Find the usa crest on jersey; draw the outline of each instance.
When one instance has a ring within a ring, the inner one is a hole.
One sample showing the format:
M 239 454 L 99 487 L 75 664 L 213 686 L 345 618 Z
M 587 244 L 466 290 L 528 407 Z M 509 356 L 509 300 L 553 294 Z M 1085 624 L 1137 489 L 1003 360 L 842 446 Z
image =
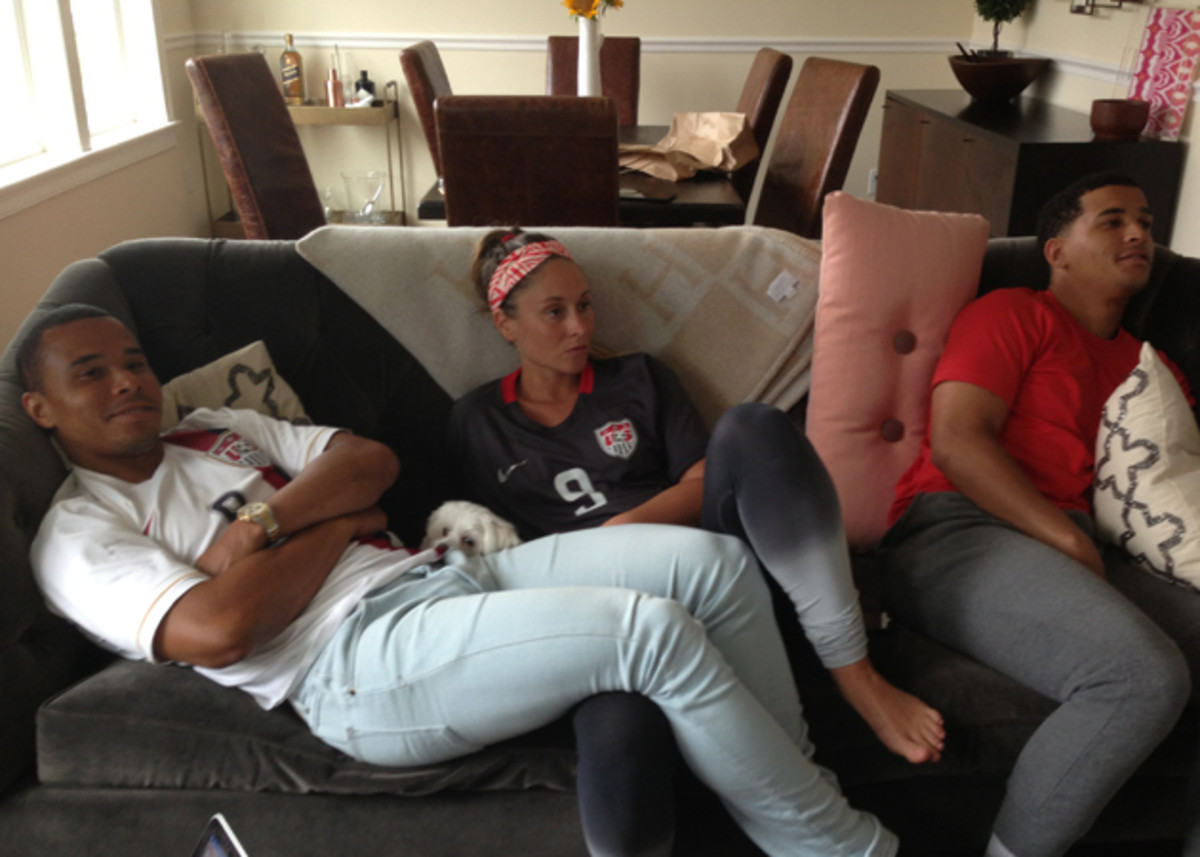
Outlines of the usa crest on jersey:
M 609 422 L 603 426 L 595 430 L 595 435 L 601 449 L 609 455 L 623 459 L 628 459 L 636 449 L 638 437 L 632 421 L 624 419 Z
M 259 468 L 271 466 L 271 462 L 268 456 L 256 445 L 251 441 L 232 431 L 227 431 L 220 436 L 216 443 L 209 449 L 208 454 L 213 457 L 237 465 Z

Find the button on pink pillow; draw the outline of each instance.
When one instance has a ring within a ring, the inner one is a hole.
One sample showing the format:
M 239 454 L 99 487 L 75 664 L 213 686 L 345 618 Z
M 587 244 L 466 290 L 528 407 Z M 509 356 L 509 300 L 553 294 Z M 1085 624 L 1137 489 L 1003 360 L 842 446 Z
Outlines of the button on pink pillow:
M 858 199 L 841 192 L 829 195 L 824 202 L 823 252 L 806 431 L 836 484 L 850 546 L 859 551 L 872 550 L 885 531 L 895 483 L 917 456 L 927 425 L 930 381 L 954 316 L 976 293 L 990 226 L 978 215 L 909 211 Z

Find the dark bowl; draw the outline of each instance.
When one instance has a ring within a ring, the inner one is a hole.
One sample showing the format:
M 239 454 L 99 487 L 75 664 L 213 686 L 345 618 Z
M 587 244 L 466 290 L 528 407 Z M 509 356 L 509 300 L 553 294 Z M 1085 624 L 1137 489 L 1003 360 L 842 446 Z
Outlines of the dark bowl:
M 1093 101 L 1090 118 L 1092 129 L 1097 140 L 1137 140 L 1148 121 L 1150 106 L 1149 102 L 1138 99 L 1098 99 Z
M 1006 102 L 1017 96 L 1043 73 L 1049 63 L 1049 59 L 1030 57 L 987 58 L 970 59 L 960 55 L 948 57 L 952 69 L 961 86 L 975 99 L 983 102 L 996 103 Z

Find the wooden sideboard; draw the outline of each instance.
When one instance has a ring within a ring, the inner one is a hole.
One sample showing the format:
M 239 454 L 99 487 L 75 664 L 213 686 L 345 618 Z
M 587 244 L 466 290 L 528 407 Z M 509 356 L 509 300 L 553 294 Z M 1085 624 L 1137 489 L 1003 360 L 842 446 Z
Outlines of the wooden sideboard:
M 886 94 L 876 200 L 904 208 L 981 213 L 991 222 L 991 236 L 1035 234 L 1037 211 L 1051 194 L 1078 178 L 1098 170 L 1117 169 L 1141 183 L 1155 216 L 1155 237 L 1160 243 L 1169 244 L 1178 198 L 1184 152 L 1182 143 L 1155 141 L 1094 141 L 1088 115 L 1025 96 L 1002 106 L 977 103 L 961 90 L 889 90 Z

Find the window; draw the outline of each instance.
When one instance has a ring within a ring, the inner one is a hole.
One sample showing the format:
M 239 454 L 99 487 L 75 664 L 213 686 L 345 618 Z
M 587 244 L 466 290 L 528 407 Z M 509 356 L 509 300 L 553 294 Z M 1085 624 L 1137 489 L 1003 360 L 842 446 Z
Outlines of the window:
M 22 40 L 20 34 L 22 30 L 14 0 L 0 0 L 0 79 L 16 82 L 10 91 L 14 99 L 5 107 L 11 117 L 5 124 L 4 134 L 0 134 L 0 166 L 37 154 L 43 150 L 32 130 L 34 114 L 28 81 L 29 77 Z
M 136 123 L 134 107 L 124 95 L 127 88 L 127 70 L 119 4 L 114 0 L 70 0 L 70 8 L 88 123 L 88 134 L 95 137 Z
M 0 136 L 0 189 L 167 125 L 167 118 L 153 0 L 0 0 L 0 80 L 11 82 L 4 107 L 4 129 Z M 0 216 L 7 207 L 0 203 Z

